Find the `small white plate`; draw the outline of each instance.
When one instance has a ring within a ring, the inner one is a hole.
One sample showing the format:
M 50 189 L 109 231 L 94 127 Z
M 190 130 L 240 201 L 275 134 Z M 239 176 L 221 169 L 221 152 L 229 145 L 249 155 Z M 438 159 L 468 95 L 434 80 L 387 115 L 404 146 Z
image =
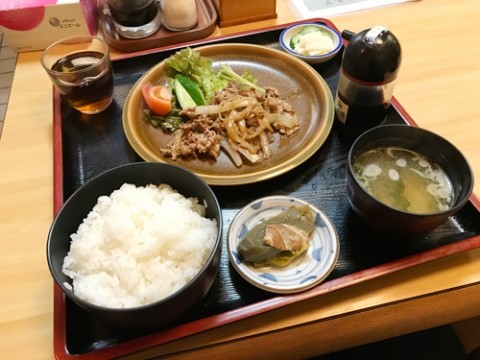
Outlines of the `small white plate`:
M 321 210 L 302 200 L 286 196 L 270 196 L 253 201 L 240 210 L 233 219 L 229 227 L 227 239 L 227 245 L 230 262 L 242 277 L 251 284 L 269 292 L 285 294 L 300 292 L 312 288 L 324 280 L 334 268 L 339 255 L 339 242 L 337 233 L 329 218 Z M 243 261 L 237 250 L 237 245 L 250 229 L 259 223 L 278 214 L 292 206 L 309 205 L 316 215 L 316 229 L 311 235 L 311 243 L 307 251 L 295 259 L 287 267 L 265 266 L 257 268 Z

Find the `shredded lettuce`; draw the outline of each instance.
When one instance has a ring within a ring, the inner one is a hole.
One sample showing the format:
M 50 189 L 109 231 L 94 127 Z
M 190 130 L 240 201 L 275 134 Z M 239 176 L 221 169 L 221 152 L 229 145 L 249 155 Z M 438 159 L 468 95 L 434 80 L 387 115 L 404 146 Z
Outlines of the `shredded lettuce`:
M 207 101 L 213 97 L 215 91 L 225 88 L 228 84 L 228 81 L 223 78 L 213 70 L 212 63 L 210 58 L 201 56 L 199 53 L 188 47 L 177 52 L 165 60 L 166 66 L 196 81 L 202 90 Z
M 266 91 L 256 84 L 256 80 L 247 69 L 241 76 L 234 72 L 230 65 L 226 64 L 221 64 L 218 73 L 213 69 L 211 59 L 202 55 L 191 48 L 187 47 L 168 57 L 165 61 L 166 66 L 175 73 L 179 73 L 195 81 L 201 89 L 207 102 L 212 98 L 215 92 L 228 86 L 228 84 L 233 83 L 240 87 L 253 88 L 261 92 Z

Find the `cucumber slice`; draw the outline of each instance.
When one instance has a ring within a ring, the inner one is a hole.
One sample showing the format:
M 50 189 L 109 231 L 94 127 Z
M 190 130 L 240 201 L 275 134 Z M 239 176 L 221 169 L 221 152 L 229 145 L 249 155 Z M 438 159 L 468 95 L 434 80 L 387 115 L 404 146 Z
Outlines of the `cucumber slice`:
M 205 105 L 206 101 L 201 90 L 199 86 L 196 82 L 191 79 L 180 74 L 176 74 L 175 78 L 183 87 L 188 93 L 193 100 L 195 101 L 196 105 Z
M 290 46 L 293 50 L 299 41 L 302 35 L 303 35 L 314 32 L 319 32 L 322 30 L 317 27 L 313 25 L 307 25 L 301 29 L 298 33 L 292 36 L 290 43 Z
M 297 43 L 298 43 L 301 36 L 301 35 L 302 34 L 298 33 L 294 35 L 293 35 L 290 42 L 290 46 L 293 50 L 294 49 Z
M 301 35 L 313 32 L 317 32 L 322 31 L 316 26 L 312 25 L 308 25 L 303 28 L 302 29 L 299 34 L 301 34 Z
M 196 102 L 193 99 L 189 94 L 186 89 L 185 89 L 177 78 L 176 77 L 174 82 L 175 86 L 175 92 L 177 99 L 178 102 L 181 108 L 184 109 L 193 107 L 197 106 Z

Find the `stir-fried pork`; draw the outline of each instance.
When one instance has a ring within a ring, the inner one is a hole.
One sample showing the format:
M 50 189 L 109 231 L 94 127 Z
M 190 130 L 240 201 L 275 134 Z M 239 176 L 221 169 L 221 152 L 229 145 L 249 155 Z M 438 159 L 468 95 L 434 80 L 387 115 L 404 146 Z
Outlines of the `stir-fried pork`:
M 219 157 L 221 146 L 225 149 L 237 166 L 240 166 L 242 162 L 239 154 L 251 162 L 258 162 L 271 156 L 270 144 L 272 133 L 277 132 L 284 136 L 289 136 L 296 132 L 299 127 L 295 112 L 289 103 L 279 98 L 278 90 L 268 87 L 264 93 L 253 90 L 238 89 L 235 85 L 231 85 L 216 93 L 211 104 L 183 110 L 180 114 L 189 118 L 174 135 L 174 139 L 161 151 L 163 155 L 175 159 L 179 157 L 193 157 L 206 156 L 215 158 Z

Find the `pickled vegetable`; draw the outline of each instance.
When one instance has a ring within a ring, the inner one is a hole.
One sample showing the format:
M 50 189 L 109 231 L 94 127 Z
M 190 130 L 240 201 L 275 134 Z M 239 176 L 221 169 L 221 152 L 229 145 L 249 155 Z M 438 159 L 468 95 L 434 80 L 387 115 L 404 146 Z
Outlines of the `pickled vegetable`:
M 290 46 L 293 50 L 299 41 L 301 36 L 307 34 L 315 32 L 319 32 L 322 30 L 318 27 L 313 25 L 308 25 L 304 27 L 301 30 L 291 38 L 290 45 Z
M 308 249 L 310 242 L 309 238 L 315 227 L 315 215 L 311 208 L 307 205 L 301 206 L 292 206 L 279 214 L 264 221 L 254 226 L 238 244 L 237 249 L 244 261 L 260 266 L 266 264 L 271 264 L 279 266 L 286 266 L 296 257 Z

